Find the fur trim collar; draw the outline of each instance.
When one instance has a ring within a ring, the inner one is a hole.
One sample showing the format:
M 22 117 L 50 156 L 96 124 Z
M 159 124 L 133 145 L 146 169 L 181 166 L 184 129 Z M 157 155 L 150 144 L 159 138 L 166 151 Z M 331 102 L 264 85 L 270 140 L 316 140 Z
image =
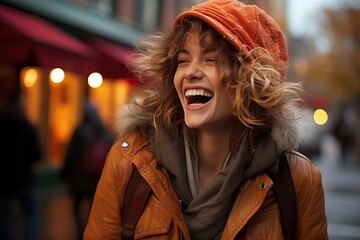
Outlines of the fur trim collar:
M 298 130 L 296 123 L 297 118 L 295 117 L 295 113 L 299 111 L 295 106 L 291 105 L 285 105 L 279 114 L 276 114 L 277 118 L 275 119 L 271 133 L 271 138 L 276 142 L 277 148 L 278 153 L 286 151 L 291 151 L 298 148 L 300 141 Z M 116 118 L 115 127 L 118 137 L 124 136 L 126 134 L 133 131 L 139 127 L 143 129 L 153 126 L 152 122 L 145 116 L 140 106 L 135 101 L 128 104 L 122 106 L 120 110 L 117 113 Z

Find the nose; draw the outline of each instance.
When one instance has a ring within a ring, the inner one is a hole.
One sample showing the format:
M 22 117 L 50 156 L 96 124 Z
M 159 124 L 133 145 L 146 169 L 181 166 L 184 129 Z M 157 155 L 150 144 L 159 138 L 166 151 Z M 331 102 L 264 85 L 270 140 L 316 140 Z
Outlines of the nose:
M 203 76 L 203 72 L 198 64 L 194 62 L 193 62 L 187 66 L 185 73 L 185 78 L 189 80 L 194 80 L 201 79 Z

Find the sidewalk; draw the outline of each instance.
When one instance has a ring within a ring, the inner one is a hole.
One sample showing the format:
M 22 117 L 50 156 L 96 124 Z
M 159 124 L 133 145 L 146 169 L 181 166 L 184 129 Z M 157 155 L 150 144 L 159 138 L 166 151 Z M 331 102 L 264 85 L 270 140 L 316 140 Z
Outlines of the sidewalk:
M 340 159 L 341 159 L 339 147 L 332 137 L 328 137 L 323 140 L 322 147 L 322 151 L 321 155 L 318 159 L 314 159 L 314 164 L 318 167 L 322 174 L 323 184 L 324 188 L 326 192 L 353 193 L 360 193 L 360 164 L 355 164 L 355 156 L 352 156 L 351 160 L 345 164 L 341 163 Z
M 347 166 L 327 165 L 322 163 L 317 165 L 322 173 L 324 190 L 325 192 L 325 204 L 328 222 L 328 233 L 331 240 L 360 240 L 360 167 Z
M 360 239 L 360 165 L 355 163 L 355 156 L 346 164 L 341 163 L 341 158 L 339 148 L 336 142 L 331 138 L 327 138 L 323 140 L 322 154 L 318 159 L 314 159 L 314 163 L 319 169 L 322 175 L 323 185 L 325 193 L 325 204 L 328 221 L 328 231 L 330 240 L 350 240 Z
M 72 199 L 68 194 L 65 187 L 60 184 L 35 189 L 38 201 L 39 227 L 39 240 L 77 240 L 77 227 L 73 216 L 72 207 Z M 25 220 L 19 201 L 14 201 L 11 205 L 12 218 L 11 216 L 13 240 L 24 240 L 24 228 Z
M 77 240 L 77 228 L 72 210 L 72 205 L 73 203 L 71 197 L 67 192 L 66 187 L 60 184 L 38 190 L 39 195 L 39 199 L 41 206 L 41 226 L 39 240 Z

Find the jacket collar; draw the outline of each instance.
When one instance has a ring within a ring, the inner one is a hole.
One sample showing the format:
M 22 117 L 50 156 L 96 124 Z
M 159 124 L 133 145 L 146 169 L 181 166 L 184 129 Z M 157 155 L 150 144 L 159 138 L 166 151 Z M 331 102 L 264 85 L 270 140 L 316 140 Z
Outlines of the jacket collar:
M 295 106 L 288 104 L 281 109 L 274 120 L 270 136 L 276 143 L 278 152 L 291 151 L 295 149 L 299 146 L 300 139 L 297 126 L 296 120 L 292 120 L 295 112 L 298 111 Z M 115 124 L 115 128 L 119 136 L 123 136 L 127 133 L 131 132 L 138 128 L 147 129 L 152 126 L 151 120 L 147 119 L 142 111 L 141 107 L 134 102 L 129 104 L 125 105 L 118 111 Z

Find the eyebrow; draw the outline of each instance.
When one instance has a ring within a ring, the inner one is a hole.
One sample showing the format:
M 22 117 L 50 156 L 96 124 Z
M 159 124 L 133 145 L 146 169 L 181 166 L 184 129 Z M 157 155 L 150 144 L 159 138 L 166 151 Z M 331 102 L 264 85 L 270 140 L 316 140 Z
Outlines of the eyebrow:
M 208 53 L 217 52 L 217 48 L 213 46 L 210 47 L 205 49 L 205 53 Z
M 207 53 L 217 52 L 217 48 L 213 46 L 212 46 L 208 48 L 205 48 L 204 52 Z M 190 54 L 190 51 L 186 50 L 188 49 L 183 48 L 181 49 L 180 49 L 179 53 L 183 53 Z
M 190 52 L 184 48 L 183 48 L 181 49 L 180 49 L 179 53 L 184 53 L 189 54 Z

